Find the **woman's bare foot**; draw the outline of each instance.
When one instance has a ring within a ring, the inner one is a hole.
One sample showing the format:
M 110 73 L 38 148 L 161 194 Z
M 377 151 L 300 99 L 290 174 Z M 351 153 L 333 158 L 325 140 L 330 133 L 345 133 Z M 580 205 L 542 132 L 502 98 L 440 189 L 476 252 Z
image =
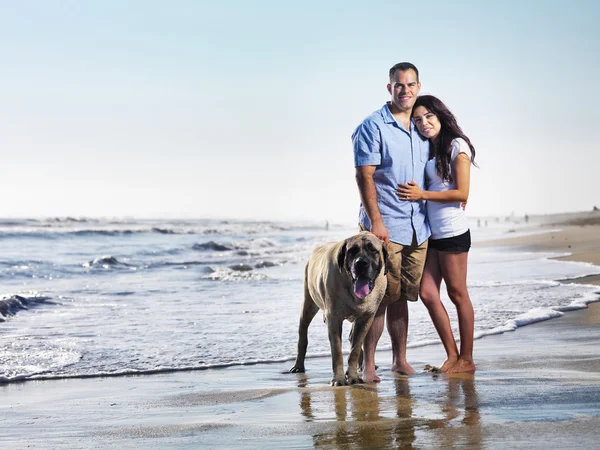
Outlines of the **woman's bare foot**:
M 376 374 L 375 370 L 371 371 L 367 370 L 364 370 L 361 377 L 364 383 L 370 383 L 374 382 L 376 383 L 381 381 L 381 378 Z
M 411 375 L 416 373 L 414 369 L 407 363 L 403 364 L 394 364 L 392 367 L 392 371 L 402 375 Z
M 443 373 L 448 373 L 448 372 L 454 364 L 456 364 L 458 360 L 458 356 L 449 356 L 440 367 L 440 371 Z
M 459 358 L 456 363 L 449 368 L 445 373 L 465 373 L 469 372 L 472 373 L 476 371 L 476 367 L 473 361 Z

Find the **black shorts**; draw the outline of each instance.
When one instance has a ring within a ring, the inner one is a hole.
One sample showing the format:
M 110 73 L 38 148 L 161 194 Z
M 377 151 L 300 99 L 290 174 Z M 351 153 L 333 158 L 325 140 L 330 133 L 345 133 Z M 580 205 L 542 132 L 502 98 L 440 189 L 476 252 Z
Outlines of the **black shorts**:
M 466 230 L 468 231 L 458 236 L 451 237 L 447 238 L 437 239 L 429 239 L 429 243 L 428 245 L 430 249 L 434 249 L 439 251 L 452 252 L 462 253 L 463 252 L 468 252 L 471 246 L 471 239 L 470 230 Z

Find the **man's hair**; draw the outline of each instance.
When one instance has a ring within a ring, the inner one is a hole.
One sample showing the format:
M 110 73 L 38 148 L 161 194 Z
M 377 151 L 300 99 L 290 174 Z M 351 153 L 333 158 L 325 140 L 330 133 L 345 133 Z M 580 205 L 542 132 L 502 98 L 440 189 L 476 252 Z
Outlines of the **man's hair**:
M 389 78 L 391 82 L 396 71 L 406 71 L 411 69 L 415 71 L 417 78 L 417 82 L 419 82 L 419 72 L 416 66 L 413 64 L 409 62 L 400 62 L 391 67 L 389 71 Z

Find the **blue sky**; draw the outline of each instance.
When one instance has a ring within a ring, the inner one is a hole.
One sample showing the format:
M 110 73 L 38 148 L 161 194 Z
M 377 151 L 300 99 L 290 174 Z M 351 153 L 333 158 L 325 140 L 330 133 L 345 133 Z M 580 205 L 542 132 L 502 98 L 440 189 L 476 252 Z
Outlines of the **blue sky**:
M 433 0 L 428 2 L 282 1 L 163 2 L 143 1 L 1 1 L 0 42 L 2 101 L 0 105 L 1 190 L 4 194 L 0 216 L 86 216 L 201 217 L 326 220 L 354 223 L 359 201 L 355 182 L 350 135 L 361 120 L 387 100 L 387 71 L 397 61 L 411 61 L 421 69 L 422 92 L 437 95 L 451 108 L 476 147 L 479 167 L 473 171 L 469 212 L 473 215 L 497 215 L 588 210 L 600 203 L 597 175 L 600 165 L 600 113 L 596 105 L 600 103 L 600 8 L 595 1 L 558 1 L 450 2 Z

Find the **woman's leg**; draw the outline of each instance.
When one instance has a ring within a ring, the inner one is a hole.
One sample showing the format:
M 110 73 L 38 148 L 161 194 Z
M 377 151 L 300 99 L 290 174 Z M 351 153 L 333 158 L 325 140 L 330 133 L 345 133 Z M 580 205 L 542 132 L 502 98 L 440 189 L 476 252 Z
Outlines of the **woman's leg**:
M 472 304 L 467 289 L 466 281 L 467 279 L 467 268 L 468 252 L 457 253 L 445 252 L 439 252 L 440 269 L 447 288 L 450 299 L 456 307 L 458 316 L 460 335 L 460 349 L 459 358 L 456 364 L 448 370 L 451 373 L 466 372 L 471 372 L 475 370 L 475 365 L 473 361 L 474 319 L 474 313 Z
M 457 362 L 459 354 L 457 346 L 451 328 L 448 314 L 440 298 L 440 288 L 442 277 L 439 262 L 439 251 L 429 248 L 422 277 L 420 289 L 420 297 L 427 309 L 434 325 L 438 333 L 447 354 L 447 358 L 440 368 L 444 372 Z

